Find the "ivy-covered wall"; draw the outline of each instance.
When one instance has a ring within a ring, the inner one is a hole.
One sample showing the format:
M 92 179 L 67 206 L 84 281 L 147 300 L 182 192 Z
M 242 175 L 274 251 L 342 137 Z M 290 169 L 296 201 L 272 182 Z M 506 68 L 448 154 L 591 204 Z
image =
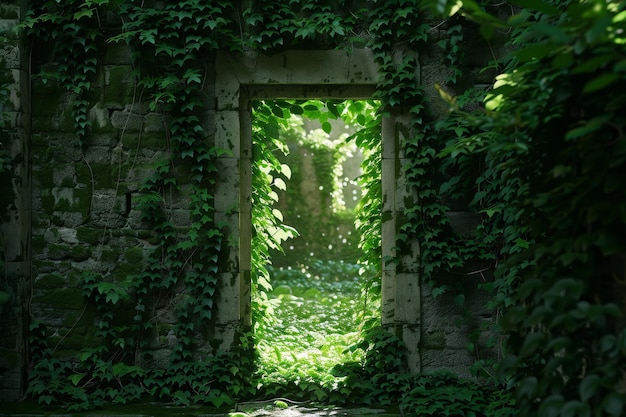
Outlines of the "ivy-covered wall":
M 119 2 L 32 2 L 21 33 L 23 44 L 18 50 L 19 38 L 8 39 L 5 57 L 19 55 L 19 61 L 4 60 L 4 69 L 23 71 L 13 80 L 22 93 L 11 111 L 32 112 L 29 128 L 11 139 L 11 169 L 2 173 L 2 187 L 13 190 L 2 195 L 5 284 L 11 300 L 3 304 L 3 340 L 2 385 L 6 398 L 17 398 L 28 377 L 42 385 L 31 388 L 35 394 L 51 395 L 48 383 L 60 374 L 79 387 L 88 377 L 105 384 L 116 377 L 115 370 L 101 371 L 99 365 L 125 364 L 123 376 L 137 384 L 147 370 L 160 370 L 162 381 L 172 382 L 181 363 L 206 364 L 247 328 L 225 329 L 215 321 L 238 300 L 224 299 L 220 286 L 234 286 L 237 257 L 236 208 L 224 207 L 215 215 L 221 196 L 215 190 L 240 178 L 224 178 L 221 155 L 238 151 L 238 136 L 223 148 L 214 143 L 217 129 L 240 124 L 236 110 L 227 114 L 233 120 L 217 120 L 216 104 L 222 92 L 216 90 L 216 73 L 231 71 L 216 65 L 216 50 L 238 55 L 244 49 L 271 56 L 292 49 L 333 50 L 367 46 L 379 67 L 375 98 L 382 100 L 382 113 L 393 118 L 398 154 L 390 167 L 403 202 L 403 215 L 393 219 L 393 245 L 396 259 L 380 259 L 380 264 L 397 271 L 398 302 L 411 323 L 412 338 L 405 337 L 405 322 L 393 323 L 386 328 L 410 344 L 412 372 L 446 368 L 467 376 L 475 359 L 490 357 L 483 349 L 494 321 L 474 281 L 464 281 L 471 290 L 434 297 L 460 281 L 453 276 L 433 285 L 437 269 L 420 258 L 423 233 L 411 229 L 420 224 L 413 209 L 434 196 L 416 186 L 418 177 L 437 174 L 420 169 L 423 147 L 417 140 L 443 111 L 434 84 L 449 85 L 451 77 L 470 85 L 489 81 L 472 78 L 483 59 L 466 66 L 451 61 L 449 50 L 459 47 L 452 36 L 462 30 L 423 14 L 409 1 L 401 8 L 367 10 L 371 2 L 352 1 L 347 9 L 326 1 L 322 6 L 306 2 L 292 10 L 276 1 L 263 10 L 247 2 Z M 461 238 L 476 225 L 476 216 L 463 214 L 467 206 L 458 202 L 450 216 L 454 236 Z M 2 6 L 9 26 L 16 24 L 18 4 Z M 175 381 L 180 392 L 203 377 L 199 370 L 187 381 Z M 490 280 L 487 264 L 467 271 L 486 270 L 476 278 Z M 13 209 L 20 212 L 16 222 L 6 221 Z M 37 366 L 45 361 L 54 369 L 50 374 Z M 410 287 L 419 298 L 403 298 Z M 9 254 L 20 241 L 19 256 Z M 154 391 L 166 397 L 162 384 Z M 21 269 L 11 268 L 18 261 Z

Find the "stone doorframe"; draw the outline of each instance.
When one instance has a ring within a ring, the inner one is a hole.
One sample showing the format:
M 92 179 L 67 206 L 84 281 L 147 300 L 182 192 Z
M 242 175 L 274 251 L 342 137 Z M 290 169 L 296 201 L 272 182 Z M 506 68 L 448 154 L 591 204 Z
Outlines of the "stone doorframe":
M 321 99 L 372 99 L 378 75 L 372 52 L 366 49 L 349 50 L 307 51 L 293 50 L 270 56 L 252 52 L 237 55 L 219 52 L 216 58 L 216 131 L 215 140 L 216 148 L 229 150 L 218 159 L 219 175 L 215 196 L 216 221 L 228 225 L 228 262 L 221 270 L 219 299 L 216 310 L 217 327 L 223 335 L 223 348 L 231 347 L 238 330 L 251 326 L 251 177 L 252 135 L 251 100 L 258 99 L 300 98 Z M 383 326 L 401 337 L 408 347 L 409 368 L 413 373 L 420 370 L 419 342 L 421 309 L 419 278 L 416 272 L 397 271 L 397 262 L 383 262 L 381 315 Z M 402 217 L 406 196 L 410 197 L 401 176 L 403 159 L 399 154 L 398 140 L 401 135 L 394 118 L 385 117 L 382 123 L 382 188 L 383 192 L 382 259 L 396 258 L 396 238 L 398 223 Z M 417 254 L 408 256 L 413 259 Z

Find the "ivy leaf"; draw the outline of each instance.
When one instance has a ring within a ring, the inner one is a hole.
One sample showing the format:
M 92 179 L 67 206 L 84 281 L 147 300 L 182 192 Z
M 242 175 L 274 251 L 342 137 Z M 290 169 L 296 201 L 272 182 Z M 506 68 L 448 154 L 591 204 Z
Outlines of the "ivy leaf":
M 264 127 L 264 132 L 271 138 L 275 139 L 279 139 L 279 126 L 274 124 L 266 124 Z
M 525 339 L 520 351 L 521 355 L 530 355 L 534 353 L 539 347 L 545 344 L 546 339 L 546 335 L 540 332 L 536 332 L 528 335 Z
M 539 411 L 539 416 L 557 416 L 559 415 L 564 402 L 563 396 L 555 394 L 548 397 L 542 402 Z
M 274 216 L 275 217 L 280 221 L 282 222 L 283 220 L 283 216 L 281 211 L 277 209 L 272 209 L 272 212 Z
M 183 77 L 185 79 L 189 82 L 191 83 L 192 82 L 200 84 L 202 80 L 201 79 L 201 74 L 199 69 L 189 68 L 188 68 L 184 74 Z
M 610 416 L 617 417 L 622 416 L 622 412 L 624 407 L 624 397 L 619 394 L 615 392 L 611 392 L 606 396 L 602 402 L 602 409 L 607 412 Z
M 598 375 L 594 374 L 590 374 L 585 377 L 582 381 L 579 386 L 579 394 L 582 402 L 586 402 L 594 396 L 598 390 L 601 384 L 601 379 Z
M 291 179 L 292 172 L 290 167 L 286 164 L 281 164 L 281 172 L 287 179 Z
M 88 374 L 86 373 L 77 373 L 79 374 L 74 374 L 69 377 L 74 386 L 77 386 L 80 381 Z
M 575 401 L 569 401 L 562 407 L 560 415 L 562 417 L 576 417 L 589 416 L 591 415 L 590 411 L 589 404 L 586 404 L 579 401 L 573 400 Z
M 457 184 L 460 181 L 461 177 L 457 175 L 458 176 L 453 176 L 452 178 L 441 185 L 439 190 L 439 194 L 443 194 L 447 192 L 450 188 Z
M 542 43 L 536 43 L 538 44 L 533 44 L 519 50 L 513 53 L 519 60 L 524 62 L 542 58 L 549 55 L 554 53 L 560 46 L 556 44 Z
M 301 106 L 297 105 L 291 105 L 289 109 L 291 113 L 297 115 L 301 115 L 304 113 L 304 109 Z
M 73 17 L 74 17 L 74 20 L 79 20 L 84 17 L 92 17 L 95 9 L 92 8 L 92 9 L 83 10 L 75 13 Z
M 287 189 L 285 182 L 280 178 L 275 178 L 274 181 L 274 186 L 279 189 L 283 191 L 286 191 L 286 187 Z

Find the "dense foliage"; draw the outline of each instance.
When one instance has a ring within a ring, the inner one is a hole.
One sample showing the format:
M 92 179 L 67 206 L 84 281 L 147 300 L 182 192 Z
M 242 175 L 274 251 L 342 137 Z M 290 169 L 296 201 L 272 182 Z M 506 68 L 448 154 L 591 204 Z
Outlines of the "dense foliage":
M 507 338 L 505 358 L 500 366 L 500 374 L 515 386 L 522 416 L 621 416 L 626 408 L 624 385 L 626 358 L 626 330 L 624 326 L 624 274 L 626 194 L 622 186 L 626 165 L 624 94 L 626 84 L 624 46 L 626 42 L 626 11 L 623 4 L 601 1 L 513 1 L 527 8 L 515 10 L 505 22 L 489 16 L 485 27 L 511 29 L 514 49 L 501 64 L 502 72 L 484 98 L 485 110 L 471 112 L 464 109 L 462 98 L 445 97 L 456 114 L 444 127 L 456 136 L 442 154 L 462 167 L 478 159 L 481 165 L 473 203 L 490 219 L 484 231 L 501 235 L 495 252 L 499 259 L 496 300 L 506 311 L 502 324 Z M 477 20 L 483 17 L 468 6 L 460 11 Z
M 194 333 L 211 322 L 222 226 L 214 223 L 212 193 L 220 150 L 209 146 L 199 114 L 203 106 L 203 81 L 207 73 L 207 59 L 216 49 L 276 52 L 286 48 L 370 46 L 381 71 L 376 99 L 380 100 L 382 114 L 410 114 L 410 131 L 402 135 L 403 175 L 417 198 L 407 207 L 397 240 L 400 251 L 411 251 L 411 242 L 419 242 L 419 273 L 435 294 L 456 290 L 458 303 L 463 305 L 463 283 L 437 282 L 443 272 L 466 270 L 477 259 L 496 267 L 496 279 L 483 285 L 494 293 L 493 303 L 506 337 L 505 359 L 497 366 L 499 382 L 515 389 L 518 413 L 528 416 L 618 416 L 623 414 L 626 335 L 624 328 L 624 273 L 626 198 L 623 188 L 626 68 L 624 54 L 626 15 L 623 4 L 597 0 L 512 0 L 508 3 L 440 0 L 423 4 L 446 19 L 429 24 L 417 1 L 403 0 L 370 1 L 366 7 L 352 8 L 353 2 L 303 0 L 256 2 L 240 11 L 238 2 L 189 0 L 174 2 L 104 0 L 34 1 L 24 26 L 33 40 L 55 39 L 56 72 L 40 74 L 44 80 L 60 82 L 74 98 L 73 115 L 78 146 L 88 145 L 87 95 L 105 43 L 126 41 L 137 54 L 137 85 L 156 108 L 168 115 L 171 157 L 145 182 L 144 219 L 154 224 L 156 248 L 143 272 L 119 284 L 91 274 L 85 276 L 84 294 L 99 305 L 102 345 L 86 351 L 77 365 L 56 358 L 42 325 L 33 323 L 33 360 L 30 393 L 46 404 L 72 403 L 74 408 L 88 408 L 112 401 L 124 403 L 149 396 L 182 404 L 207 403 L 219 406 L 256 393 L 244 371 L 253 369 L 253 339 L 242 334 L 241 351 L 215 356 L 205 362 L 194 361 Z M 374 328 L 353 349 L 363 351 L 362 361 L 335 368 L 348 381 L 345 399 L 402 405 L 404 410 L 425 415 L 513 415 L 506 392 L 465 382 L 448 375 L 411 377 L 403 373 L 402 344 L 393 334 Z M 178 309 L 175 352 L 168 370 L 152 371 L 134 365 L 130 359 L 152 325 L 146 318 L 151 295 L 170 295 L 179 283 L 189 288 Z M 436 27 L 447 32 L 437 40 L 451 69 L 447 84 L 438 86 L 442 98 L 452 110 L 450 117 L 438 122 L 425 110 L 433 106 L 415 74 L 417 56 L 393 54 L 398 45 L 413 51 L 425 50 Z M 501 74 L 488 92 L 462 89 L 465 57 L 459 45 L 471 28 L 491 40 L 504 37 L 510 41 L 488 68 Z M 289 172 L 267 152 L 262 152 L 257 177 L 259 219 L 289 234 L 268 204 L 278 177 Z M 168 221 L 166 192 L 191 183 L 193 228 L 181 239 Z M 257 107 L 259 133 L 268 137 L 258 145 L 278 144 L 278 127 L 290 112 L 305 112 L 297 102 Z M 445 212 L 464 201 L 483 218 L 473 239 L 462 239 L 451 232 Z M 279 243 L 261 232 L 255 257 L 260 300 L 270 285 L 265 271 L 270 247 Z M 377 223 L 379 216 L 377 183 L 368 181 L 361 225 Z M 365 265 L 380 265 L 378 228 L 362 227 L 374 231 L 363 243 Z M 138 310 L 130 326 L 115 320 L 130 304 Z M 100 16 L 110 10 L 124 26 L 104 27 Z M 359 146 L 380 156 L 372 133 Z M 366 168 L 367 177 L 376 179 L 380 164 L 373 162 Z M 183 180 L 174 168 L 183 164 L 191 167 Z

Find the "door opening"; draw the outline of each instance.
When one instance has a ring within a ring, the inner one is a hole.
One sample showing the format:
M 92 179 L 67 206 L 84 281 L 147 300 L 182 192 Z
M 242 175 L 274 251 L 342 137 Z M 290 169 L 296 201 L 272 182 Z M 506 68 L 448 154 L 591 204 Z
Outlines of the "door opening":
M 331 369 L 336 365 L 360 359 L 360 352 L 347 349 L 359 341 L 359 332 L 366 325 L 380 322 L 382 192 L 381 187 L 381 120 L 377 110 L 378 103 L 371 100 L 353 100 L 333 101 L 276 99 L 252 101 L 252 162 L 251 166 L 252 204 L 252 314 L 257 338 L 261 372 L 268 378 L 279 380 L 312 379 L 321 384 L 332 381 Z

